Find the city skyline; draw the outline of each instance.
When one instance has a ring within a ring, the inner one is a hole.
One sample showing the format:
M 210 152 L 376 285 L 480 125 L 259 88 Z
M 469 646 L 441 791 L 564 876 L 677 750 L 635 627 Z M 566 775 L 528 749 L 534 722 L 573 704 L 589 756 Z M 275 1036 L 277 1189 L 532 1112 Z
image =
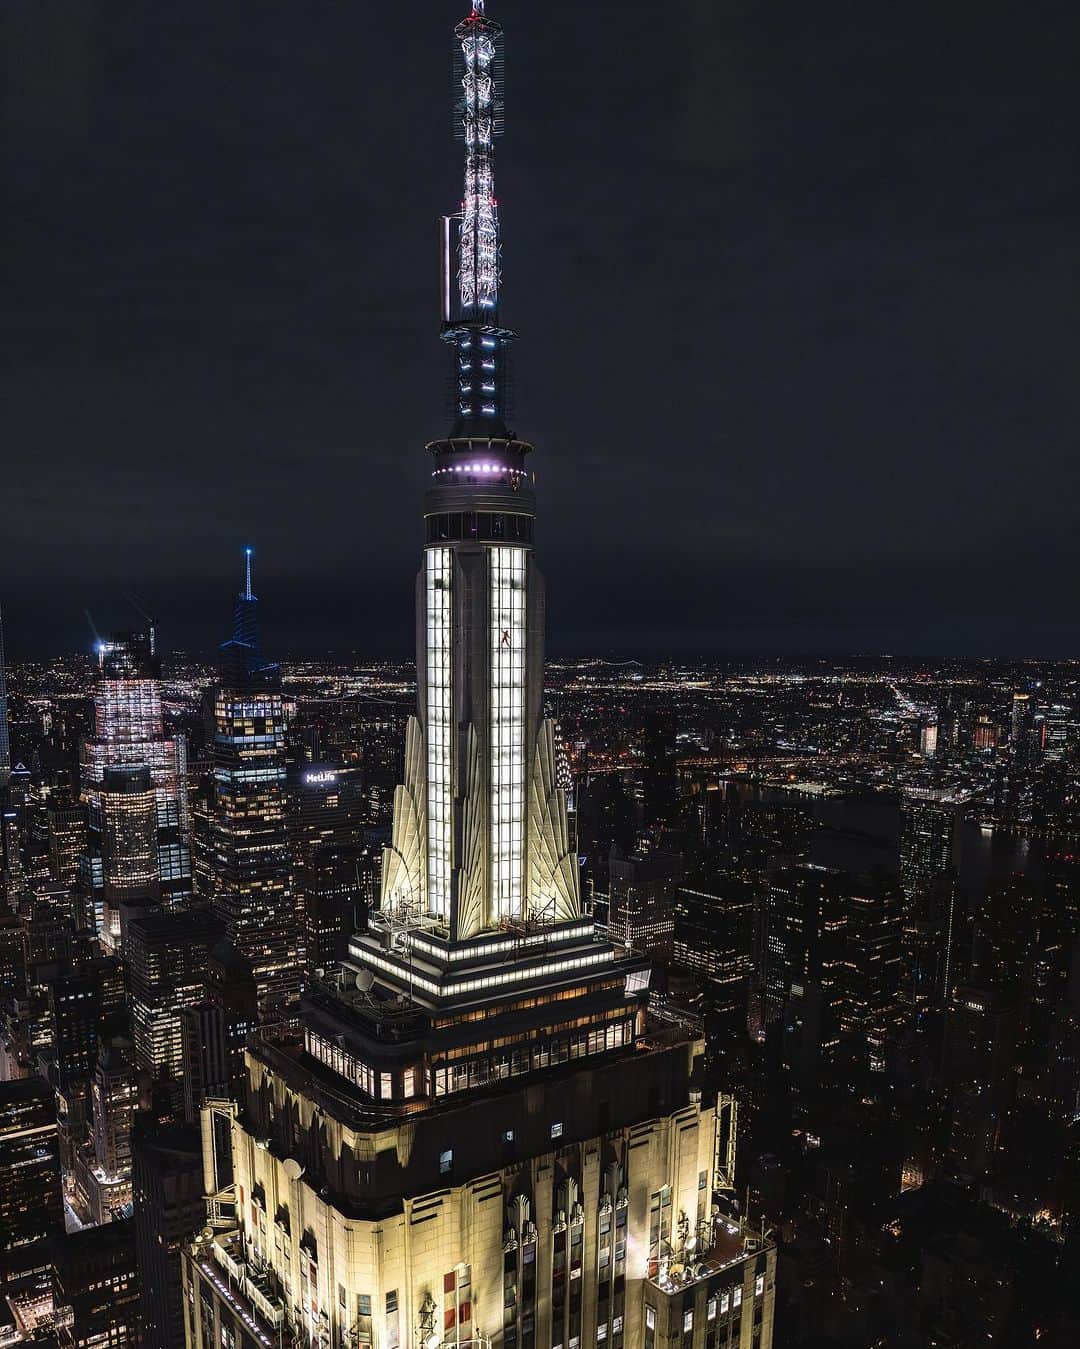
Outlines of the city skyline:
M 1016 24 L 967 6 L 905 8 L 903 19 L 827 5 L 781 23 L 753 6 L 668 13 L 670 42 L 658 50 L 632 15 L 619 33 L 596 6 L 574 11 L 567 42 L 530 6 L 511 9 L 521 33 L 504 210 L 521 242 L 506 315 L 533 343 L 516 404 L 544 455 L 553 652 L 875 651 L 1066 655 L 1077 646 L 1067 584 L 1079 560 L 1066 510 L 1074 473 L 1065 445 L 1075 351 L 1060 301 L 1076 206 L 1057 186 L 1073 91 L 1067 80 L 1070 16 L 1032 15 Z M 105 630 L 129 586 L 150 595 L 173 647 L 206 649 L 213 636 L 191 620 L 229 574 L 232 549 L 252 541 L 290 649 L 407 650 L 407 575 L 417 539 L 391 523 L 393 501 L 421 480 L 410 449 L 440 414 L 441 353 L 424 339 L 437 302 L 435 200 L 453 200 L 452 176 L 429 130 L 445 117 L 446 58 L 413 37 L 451 12 L 430 0 L 379 19 L 387 63 L 364 60 L 368 18 L 344 7 L 305 25 L 287 12 L 251 23 L 196 2 L 174 28 L 131 13 L 106 32 L 94 3 L 19 27 L 19 4 L 3 16 L 23 60 L 13 75 L 9 442 L 21 465 L 2 554 L 10 659 L 80 646 L 86 606 Z M 579 359 L 566 363 L 579 328 L 587 335 Z
M 0 647 L 0 1349 L 962 1349 L 1080 1344 L 1080 657 L 1072 614 L 1071 459 L 1064 452 L 1070 346 L 1056 292 L 1074 200 L 1059 191 L 1060 124 L 1038 125 L 1069 77 L 1065 23 L 823 6 L 780 18 L 742 0 L 681 10 L 516 9 L 516 0 L 448 0 L 370 14 L 352 6 L 154 7 L 12 0 L 15 220 L 16 426 L 25 457 L 4 502 Z

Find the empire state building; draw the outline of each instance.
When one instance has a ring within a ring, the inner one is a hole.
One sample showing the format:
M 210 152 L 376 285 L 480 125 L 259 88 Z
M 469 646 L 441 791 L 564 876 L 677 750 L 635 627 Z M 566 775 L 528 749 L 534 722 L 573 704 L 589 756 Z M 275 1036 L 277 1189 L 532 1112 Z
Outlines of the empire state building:
M 612 941 L 582 912 L 555 731 L 542 712 L 544 588 L 534 555 L 535 498 L 527 464 L 532 448 L 507 426 L 507 358 L 513 335 L 499 315 L 500 251 L 492 149 L 500 129 L 500 28 L 477 1 L 454 31 L 458 120 L 465 151 L 462 211 L 443 224 L 443 322 L 456 408 L 449 435 L 430 444 L 432 480 L 424 502 L 425 544 L 417 586 L 418 703 L 407 729 L 404 780 L 396 790 L 391 841 L 384 854 L 380 905 L 338 969 L 310 988 L 301 1003 L 301 1035 L 263 1026 L 248 1041 L 244 1100 L 210 1102 L 204 1124 L 211 1224 L 184 1256 L 186 1343 L 193 1347 L 366 1346 L 381 1349 L 476 1345 L 516 1349 L 660 1349 L 770 1349 L 776 1250 L 731 1215 L 735 1111 L 702 1096 L 700 1038 L 650 1017 L 648 960 Z M 214 1143 L 228 1124 L 227 1155 Z
M 392 842 L 384 857 L 381 909 L 383 923 L 410 931 L 421 929 L 454 946 L 488 932 L 571 923 L 580 917 L 579 878 L 568 829 L 565 793 L 556 784 L 556 734 L 542 711 L 544 586 L 534 552 L 535 498 L 527 465 L 532 447 L 506 428 L 507 361 L 514 334 L 498 319 L 500 254 L 493 148 L 501 123 L 498 85 L 500 28 L 479 5 L 458 26 L 460 121 L 465 150 L 464 194 L 460 217 L 443 220 L 443 338 L 450 351 L 456 415 L 449 436 L 431 443 L 432 485 L 424 501 L 426 545 L 417 587 L 419 705 L 407 731 L 405 781 L 396 793 Z M 449 284 L 455 254 L 458 284 Z

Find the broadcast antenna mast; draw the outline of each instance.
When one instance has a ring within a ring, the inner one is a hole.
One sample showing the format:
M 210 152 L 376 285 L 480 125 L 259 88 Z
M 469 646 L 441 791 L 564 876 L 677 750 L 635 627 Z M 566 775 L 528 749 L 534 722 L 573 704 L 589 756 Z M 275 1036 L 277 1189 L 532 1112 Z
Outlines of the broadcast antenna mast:
M 465 144 L 464 189 L 458 231 L 456 306 L 451 282 L 453 217 L 443 218 L 442 251 L 442 336 L 455 350 L 454 381 L 455 418 L 451 438 L 470 436 L 505 438 L 507 409 L 507 347 L 515 335 L 499 325 L 500 240 L 494 177 L 494 138 L 502 132 L 500 25 L 486 16 L 483 0 L 475 0 L 470 14 L 455 27 L 458 134 Z

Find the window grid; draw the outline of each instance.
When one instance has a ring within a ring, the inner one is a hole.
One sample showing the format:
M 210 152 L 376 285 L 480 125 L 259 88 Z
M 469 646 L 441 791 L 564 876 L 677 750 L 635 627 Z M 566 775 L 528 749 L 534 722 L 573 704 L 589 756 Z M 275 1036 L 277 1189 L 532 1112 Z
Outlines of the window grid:
M 523 915 L 525 769 L 526 553 L 522 547 L 491 548 L 490 610 L 491 614 L 491 884 L 493 918 L 497 920 L 516 919 Z
M 450 908 L 451 812 L 451 702 L 452 558 L 449 548 L 434 548 L 426 550 L 426 580 L 427 744 L 428 911 L 448 919 Z

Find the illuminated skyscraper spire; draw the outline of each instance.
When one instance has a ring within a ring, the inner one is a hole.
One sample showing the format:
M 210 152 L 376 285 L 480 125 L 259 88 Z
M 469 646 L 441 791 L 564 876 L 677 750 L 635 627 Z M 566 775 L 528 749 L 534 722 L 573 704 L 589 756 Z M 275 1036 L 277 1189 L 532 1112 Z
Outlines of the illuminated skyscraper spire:
M 223 678 L 236 687 L 241 687 L 249 680 L 261 672 L 263 667 L 258 624 L 258 602 L 252 591 L 253 548 L 247 546 L 244 550 L 244 585 L 234 600 L 232 635 L 221 645 Z
M 385 853 L 381 910 L 396 921 L 427 923 L 453 943 L 508 924 L 574 924 L 581 919 L 578 872 L 569 830 L 565 787 L 557 781 L 554 727 L 542 714 L 544 583 L 533 552 L 535 499 L 525 461 L 532 447 L 506 428 L 506 348 L 514 334 L 498 324 L 499 242 L 492 145 L 499 130 L 499 45 L 503 30 L 476 2 L 455 30 L 460 94 L 456 104 L 465 146 L 465 190 L 460 221 L 456 299 L 449 278 L 454 249 L 449 217 L 444 227 L 442 336 L 454 349 L 456 418 L 450 435 L 427 446 L 434 457 L 433 484 L 425 499 L 426 546 L 419 584 L 418 709 L 407 734 L 405 779 L 396 796 L 393 841 Z
M 455 314 L 450 279 L 452 248 L 450 216 L 444 219 L 443 338 L 454 347 L 455 422 L 452 435 L 473 434 L 506 435 L 507 395 L 506 349 L 515 334 L 498 323 L 500 260 L 498 213 L 494 179 L 494 139 L 502 131 L 500 83 L 502 26 L 485 16 L 483 0 L 476 0 L 469 15 L 455 27 L 459 133 L 465 144 L 464 187 L 457 242 L 457 310 Z
M 494 184 L 494 141 L 498 103 L 495 73 L 496 50 L 501 33 L 499 26 L 485 18 L 482 2 L 475 4 L 471 13 L 455 30 L 462 56 L 462 86 L 461 113 L 466 151 L 461 237 L 459 247 L 459 290 L 462 314 L 481 320 L 489 319 L 497 311 L 499 272 L 499 243 L 497 205 Z

